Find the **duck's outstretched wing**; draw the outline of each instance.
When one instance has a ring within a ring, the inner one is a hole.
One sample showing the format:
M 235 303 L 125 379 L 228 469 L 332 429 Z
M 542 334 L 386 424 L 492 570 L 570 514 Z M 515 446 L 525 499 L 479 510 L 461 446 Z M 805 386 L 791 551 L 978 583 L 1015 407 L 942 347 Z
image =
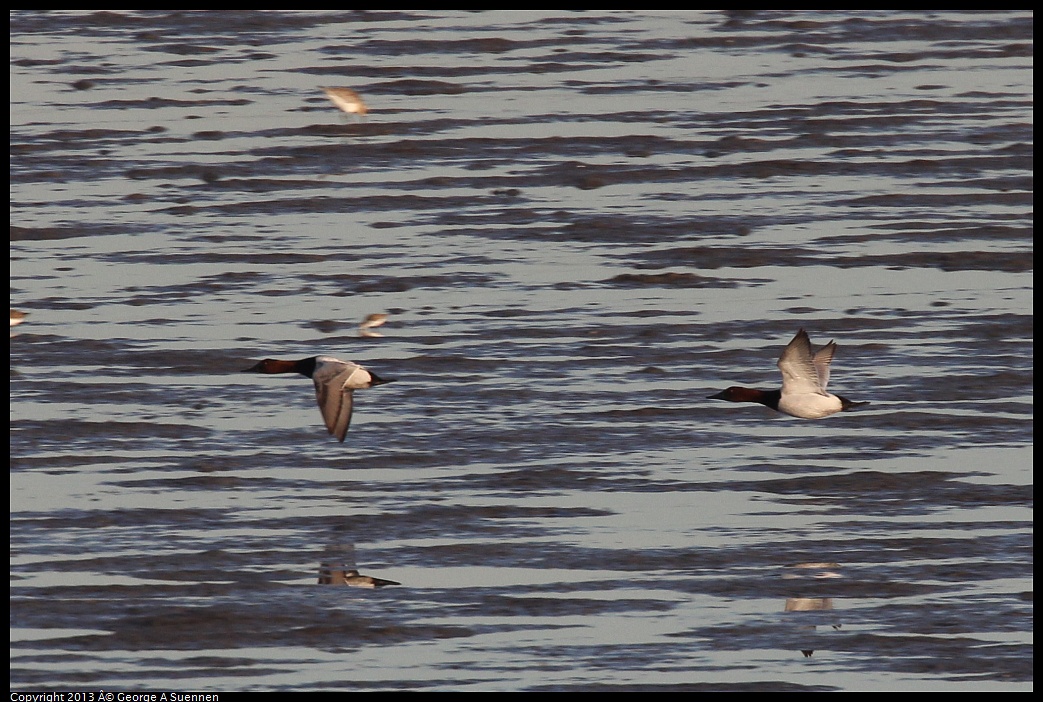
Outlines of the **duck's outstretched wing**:
M 334 359 L 324 359 L 320 356 L 320 362 L 312 376 L 315 386 L 318 405 L 329 433 L 337 438 L 340 443 L 344 441 L 350 424 L 353 410 L 353 383 L 357 380 L 356 376 L 367 373 L 359 365 Z
M 801 329 L 784 350 L 777 363 L 783 378 L 782 394 L 806 394 L 817 393 L 824 394 L 825 384 L 828 379 L 828 366 L 835 348 L 835 343 L 832 342 L 821 350 L 818 355 L 813 354 L 811 343 L 805 329 Z M 823 380 L 821 367 L 825 369 L 825 377 Z

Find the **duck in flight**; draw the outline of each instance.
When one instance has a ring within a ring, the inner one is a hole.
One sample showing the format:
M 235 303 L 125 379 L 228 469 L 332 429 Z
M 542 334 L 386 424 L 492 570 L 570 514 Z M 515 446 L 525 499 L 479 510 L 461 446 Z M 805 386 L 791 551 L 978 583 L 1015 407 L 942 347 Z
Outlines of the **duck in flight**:
M 732 386 L 708 398 L 736 402 L 752 402 L 759 403 L 779 412 L 803 419 L 817 419 L 870 403 L 853 401 L 826 391 L 830 370 L 830 364 L 837 347 L 834 340 L 815 352 L 806 332 L 802 327 L 784 350 L 777 363 L 783 379 L 781 388 L 771 391 Z
M 312 379 L 315 386 L 318 404 L 328 431 L 343 443 L 352 417 L 353 405 L 353 392 L 393 381 L 380 377 L 355 363 L 328 356 L 317 356 L 295 361 L 265 359 L 243 371 L 268 374 L 283 373 L 299 373 Z

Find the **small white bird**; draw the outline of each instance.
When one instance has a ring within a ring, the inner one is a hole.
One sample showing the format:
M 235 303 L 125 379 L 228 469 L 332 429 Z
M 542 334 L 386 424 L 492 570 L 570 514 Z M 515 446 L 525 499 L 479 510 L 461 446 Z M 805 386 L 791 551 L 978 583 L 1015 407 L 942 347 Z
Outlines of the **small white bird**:
M 372 328 L 381 326 L 387 321 L 388 315 L 383 313 L 375 313 L 367 316 L 359 325 L 359 335 L 363 337 L 383 337 L 384 335 L 378 332 L 371 331 Z
M 24 322 L 27 315 L 28 314 L 14 309 L 10 309 L 10 325 L 12 329 L 16 326 Z M 9 336 L 12 338 L 18 334 L 17 332 L 11 331 Z
M 268 374 L 285 373 L 299 373 L 312 379 L 315 386 L 318 404 L 328 431 L 343 443 L 352 418 L 354 390 L 365 389 L 393 381 L 381 378 L 357 364 L 328 356 L 318 356 L 295 361 L 265 359 L 242 372 L 256 372 Z
M 368 108 L 360 96 L 354 90 L 344 87 L 322 87 L 322 89 L 333 103 L 340 109 L 346 113 L 363 116 L 368 112 Z

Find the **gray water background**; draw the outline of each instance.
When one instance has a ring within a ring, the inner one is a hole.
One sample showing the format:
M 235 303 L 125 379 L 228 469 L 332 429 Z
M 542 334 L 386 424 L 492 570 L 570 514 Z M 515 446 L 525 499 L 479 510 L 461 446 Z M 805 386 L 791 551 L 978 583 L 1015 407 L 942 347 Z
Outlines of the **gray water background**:
M 1032 285 L 1032 12 L 612 12 L 11 12 L 11 305 L 31 313 L 11 343 L 11 689 L 382 690 L 1032 690 Z M 777 387 L 776 356 L 801 326 L 817 344 L 838 340 L 830 390 L 871 405 L 814 423 L 705 398 L 730 384 Z M 343 446 L 325 434 L 307 378 L 239 374 L 260 357 L 299 358 L 324 353 L 358 361 L 397 382 L 357 393 L 355 420 Z M 352 543 L 361 571 L 403 583 L 376 591 L 316 585 L 323 554 Z M 363 120 L 338 113 L 319 87 L 350 85 L 372 109 Z M 356 324 L 368 313 L 389 312 L 384 338 L 358 338 Z

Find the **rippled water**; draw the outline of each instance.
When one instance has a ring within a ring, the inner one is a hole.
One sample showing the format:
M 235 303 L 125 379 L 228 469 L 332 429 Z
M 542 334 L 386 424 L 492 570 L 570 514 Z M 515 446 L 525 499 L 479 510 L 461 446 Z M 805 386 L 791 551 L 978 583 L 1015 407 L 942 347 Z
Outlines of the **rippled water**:
M 11 19 L 11 301 L 30 315 L 11 342 L 11 689 L 382 690 L 1028 690 L 1032 688 L 1032 14 L 1028 12 L 14 12 Z M 728 385 L 777 386 L 776 356 L 800 326 L 818 343 L 838 340 L 831 390 L 871 405 L 814 423 L 705 398 Z M 299 358 L 324 353 L 356 360 L 397 382 L 357 393 L 355 420 L 343 446 L 325 434 L 308 379 L 238 373 L 261 357 Z M 403 584 L 374 590 L 317 584 L 326 554 L 352 544 L 360 571 Z M 372 110 L 362 119 L 340 114 L 318 88 L 327 85 L 355 87 Z M 359 338 L 355 325 L 373 311 L 390 313 L 383 337 Z

